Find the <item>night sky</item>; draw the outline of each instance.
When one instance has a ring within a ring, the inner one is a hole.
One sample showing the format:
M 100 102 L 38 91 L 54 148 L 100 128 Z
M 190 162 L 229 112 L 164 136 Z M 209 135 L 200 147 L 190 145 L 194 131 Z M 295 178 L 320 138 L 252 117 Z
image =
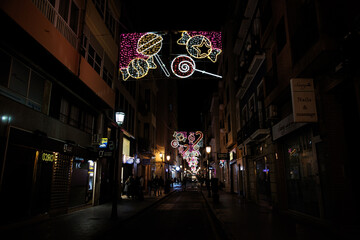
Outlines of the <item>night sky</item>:
M 210 104 L 212 93 L 216 90 L 219 80 L 214 78 L 210 79 L 190 79 L 184 79 L 178 80 L 179 92 L 179 102 L 178 100 L 179 113 L 178 122 L 179 130 L 190 131 L 203 130 L 202 115 L 208 111 Z
M 226 12 L 226 4 L 216 4 L 216 2 L 202 1 L 186 0 L 175 2 L 171 4 L 167 1 L 136 1 L 128 0 L 123 2 L 126 10 L 123 14 L 123 22 L 129 29 L 123 29 L 124 32 L 170 32 L 175 33 L 182 30 L 195 31 L 221 31 L 221 27 L 225 20 Z M 202 116 L 204 111 L 208 111 L 212 95 L 218 84 L 219 78 L 195 72 L 191 77 L 182 79 L 172 76 L 169 81 L 178 81 L 178 122 L 179 130 L 190 131 L 203 130 Z M 173 44 L 169 56 L 166 56 L 168 46 L 164 45 L 161 51 L 161 57 L 168 66 L 166 58 L 171 59 L 180 54 L 188 55 L 183 46 L 175 46 L 178 44 Z M 213 63 L 207 59 L 196 59 L 196 68 L 202 70 L 212 73 L 217 74 L 219 62 Z M 179 38 L 180 35 L 175 34 L 172 38 Z M 164 44 L 168 41 L 164 35 Z

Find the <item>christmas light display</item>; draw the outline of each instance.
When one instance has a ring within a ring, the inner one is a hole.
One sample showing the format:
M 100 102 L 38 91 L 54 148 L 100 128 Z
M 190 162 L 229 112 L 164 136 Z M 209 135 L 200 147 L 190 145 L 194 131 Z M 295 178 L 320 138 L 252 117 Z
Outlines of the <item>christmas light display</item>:
M 217 62 L 217 57 L 221 52 L 221 32 L 191 32 L 183 31 L 181 38 L 176 42 L 180 45 L 185 45 L 188 52 L 192 57 L 201 59 L 204 58 L 209 58 L 213 62 Z
M 162 47 L 162 43 L 163 39 L 161 36 L 154 33 L 147 33 L 140 38 L 137 45 L 138 45 L 137 52 L 144 55 L 149 57 L 154 56 L 163 71 L 168 78 L 170 75 L 165 65 L 157 54 L 161 49 Z
M 162 61 L 158 54 L 162 49 L 164 39 L 160 33 L 149 32 L 147 33 L 128 33 L 120 35 L 120 43 L 119 66 L 119 70 L 122 75 L 123 80 L 125 81 L 130 77 L 137 79 L 145 77 L 149 72 L 150 69 L 157 69 L 157 64 L 167 77 L 171 76 L 166 66 Z M 177 44 L 185 46 L 187 51 L 190 56 L 182 55 L 175 58 L 171 63 L 172 72 L 173 72 L 175 76 L 182 78 L 190 77 L 195 71 L 221 78 L 221 76 L 204 71 L 196 69 L 195 61 L 192 59 L 202 59 L 209 58 L 213 63 L 217 61 L 218 56 L 221 52 L 222 47 L 221 38 L 221 32 L 203 31 L 185 31 L 181 33 L 181 38 L 177 40 Z
M 203 134 L 201 131 L 191 132 L 189 134 L 186 132 L 175 131 L 173 135 L 174 139 L 171 141 L 171 146 L 174 148 L 178 148 L 178 151 L 187 162 L 193 173 L 194 172 L 195 172 L 197 168 L 198 162 L 198 157 L 202 154 L 198 151 L 202 145 Z
M 161 60 L 158 54 L 162 47 L 163 38 L 159 35 L 155 33 L 131 33 L 127 34 L 120 34 L 120 47 L 119 68 L 125 82 L 130 76 L 136 79 L 141 78 L 147 75 L 149 69 L 154 69 L 158 67 L 156 65 L 153 60 L 154 57 L 167 77 L 171 76 L 170 75 L 165 65 Z
M 175 58 L 174 58 L 171 64 L 171 69 L 174 75 L 180 78 L 187 78 L 191 76 L 196 71 L 200 72 L 204 74 L 210 75 L 215 77 L 222 78 L 222 76 L 201 70 L 196 69 L 195 61 L 190 57 L 185 55 L 181 55 Z

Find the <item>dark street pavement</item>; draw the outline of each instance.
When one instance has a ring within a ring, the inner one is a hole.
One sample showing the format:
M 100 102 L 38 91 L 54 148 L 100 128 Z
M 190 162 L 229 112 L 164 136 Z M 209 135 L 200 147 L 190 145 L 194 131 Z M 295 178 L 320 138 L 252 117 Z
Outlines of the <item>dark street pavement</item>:
M 65 215 L 14 225 L 10 227 L 0 228 L 1 239 L 93 239 L 145 239 L 149 238 L 164 239 L 269 239 L 283 240 L 339 239 L 331 233 L 325 229 L 317 228 L 300 224 L 292 219 L 278 214 L 268 208 L 244 201 L 235 195 L 220 191 L 220 203 L 214 203 L 213 198 L 208 198 L 206 190 L 200 191 L 197 187 L 188 186 L 187 190 L 183 192 L 180 186 L 176 186 L 169 194 L 158 197 L 147 197 L 142 201 L 123 198 L 118 205 L 118 220 L 110 220 L 111 204 L 105 204 L 76 211 Z
M 209 210 L 209 209 L 201 193 L 195 189 L 189 189 L 186 191 L 176 191 L 164 201 L 151 208 L 139 215 L 137 217 L 125 222 L 111 231 L 107 232 L 107 234 L 99 239 L 117 239 L 121 238 L 130 239 L 147 239 L 151 238 L 158 239 L 210 239 L 226 239 L 224 234 Z

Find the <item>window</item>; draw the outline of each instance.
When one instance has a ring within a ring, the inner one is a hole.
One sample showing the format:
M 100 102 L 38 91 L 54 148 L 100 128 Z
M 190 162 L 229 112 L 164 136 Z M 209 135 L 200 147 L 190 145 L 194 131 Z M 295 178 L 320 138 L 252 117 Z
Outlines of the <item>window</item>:
M 97 9 L 99 13 L 102 18 L 104 17 L 105 9 L 105 0 L 93 0 L 94 3 L 96 8 Z
M 41 104 L 43 100 L 44 87 L 45 79 L 34 71 L 31 72 L 31 77 L 30 81 L 28 99 L 36 103 L 41 105 Z
M 231 122 L 230 113 L 228 116 L 228 132 L 232 131 L 231 130 Z
M 291 43 L 293 59 L 294 63 L 297 63 L 312 46 L 318 41 L 319 37 L 318 24 L 317 20 L 316 3 L 310 0 L 304 1 L 296 0 L 298 1 L 294 1 L 294 6 L 297 6 L 295 11 L 293 12 L 295 21 L 292 21 L 293 27 L 292 25 L 293 32 L 291 35 Z
M 68 21 L 69 5 L 69 0 L 62 0 L 62 1 L 60 0 L 59 3 L 59 7 L 58 11 L 59 13 L 66 22 Z
M 87 26 L 85 25 L 83 30 L 83 36 L 81 42 L 81 46 L 80 53 L 87 61 L 90 65 L 102 78 L 106 82 L 109 87 L 112 87 L 115 73 L 116 69 L 115 64 L 111 60 L 104 50 L 101 45 L 96 39 Z
M 246 125 L 248 116 L 247 115 L 247 106 L 244 106 L 242 110 L 241 117 L 241 127 L 244 127 Z
M 71 7 L 71 11 L 69 24 L 71 28 L 74 32 L 75 33 L 79 32 L 78 31 L 79 13 L 79 9 L 74 2 L 72 2 Z
M 60 109 L 59 120 L 64 123 L 68 123 L 69 113 L 69 103 L 66 99 L 62 98 L 60 106 Z
M 102 58 L 100 56 L 90 44 L 89 43 L 88 54 L 88 58 L 87 60 L 88 62 L 100 76 L 101 66 Z
M 276 28 L 276 36 L 277 50 L 279 54 L 284 47 L 286 43 L 286 37 L 285 24 L 284 17 L 282 17 L 278 24 Z
M 111 12 L 109 8 L 107 8 L 106 11 L 105 23 L 112 36 L 114 37 L 116 27 L 116 23 L 114 17 L 113 17 Z
M 249 108 L 249 112 L 248 110 L 249 114 L 249 119 L 251 119 L 253 117 L 256 110 L 255 109 L 255 98 L 254 93 L 249 100 L 249 104 L 248 102 Z
M 94 115 L 91 114 L 86 112 L 83 112 L 84 119 L 82 120 L 83 124 L 83 130 L 88 133 L 92 134 L 94 127 L 94 121 L 95 123 Z
M 79 113 L 79 108 L 75 105 L 73 105 L 71 106 L 69 123 L 71 126 L 78 127 L 79 127 L 79 118 L 80 114 Z
M 14 100 L 24 104 L 38 111 L 42 111 L 41 107 L 43 103 L 44 89 L 45 81 L 46 81 L 43 77 L 21 62 L 13 58 L 12 61 L 11 67 L 10 82 L 8 83 L 9 89 L 12 91 L 7 91 L 8 95 L 6 95 Z
M 27 96 L 27 91 L 29 79 L 30 71 L 30 69 L 17 60 L 13 59 L 11 76 L 10 81 L 9 88 L 18 93 L 24 96 Z
M 116 18 L 114 18 L 113 14 L 107 0 L 92 0 L 99 14 L 104 21 L 105 24 L 113 38 L 116 36 L 116 31 L 117 25 Z
M 64 123 L 72 126 L 91 134 L 93 133 L 95 124 L 95 116 L 86 109 L 76 104 L 74 104 L 64 97 L 61 98 L 60 107 L 59 120 Z
M 0 49 L 0 63 L 1 61 L 0 68 L 0 85 L 5 86 L 3 87 L 8 87 L 9 76 L 11 63 L 11 57 L 2 51 Z

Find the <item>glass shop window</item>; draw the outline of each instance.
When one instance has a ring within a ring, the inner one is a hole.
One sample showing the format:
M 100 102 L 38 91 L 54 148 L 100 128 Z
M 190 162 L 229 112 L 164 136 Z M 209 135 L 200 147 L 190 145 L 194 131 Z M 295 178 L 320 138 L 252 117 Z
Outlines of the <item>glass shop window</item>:
M 307 214 L 314 216 L 319 216 L 319 187 L 317 183 L 318 169 L 317 159 L 313 152 L 313 148 L 311 131 L 304 131 L 301 134 L 287 138 L 284 143 L 286 171 L 287 189 L 289 208 Z

